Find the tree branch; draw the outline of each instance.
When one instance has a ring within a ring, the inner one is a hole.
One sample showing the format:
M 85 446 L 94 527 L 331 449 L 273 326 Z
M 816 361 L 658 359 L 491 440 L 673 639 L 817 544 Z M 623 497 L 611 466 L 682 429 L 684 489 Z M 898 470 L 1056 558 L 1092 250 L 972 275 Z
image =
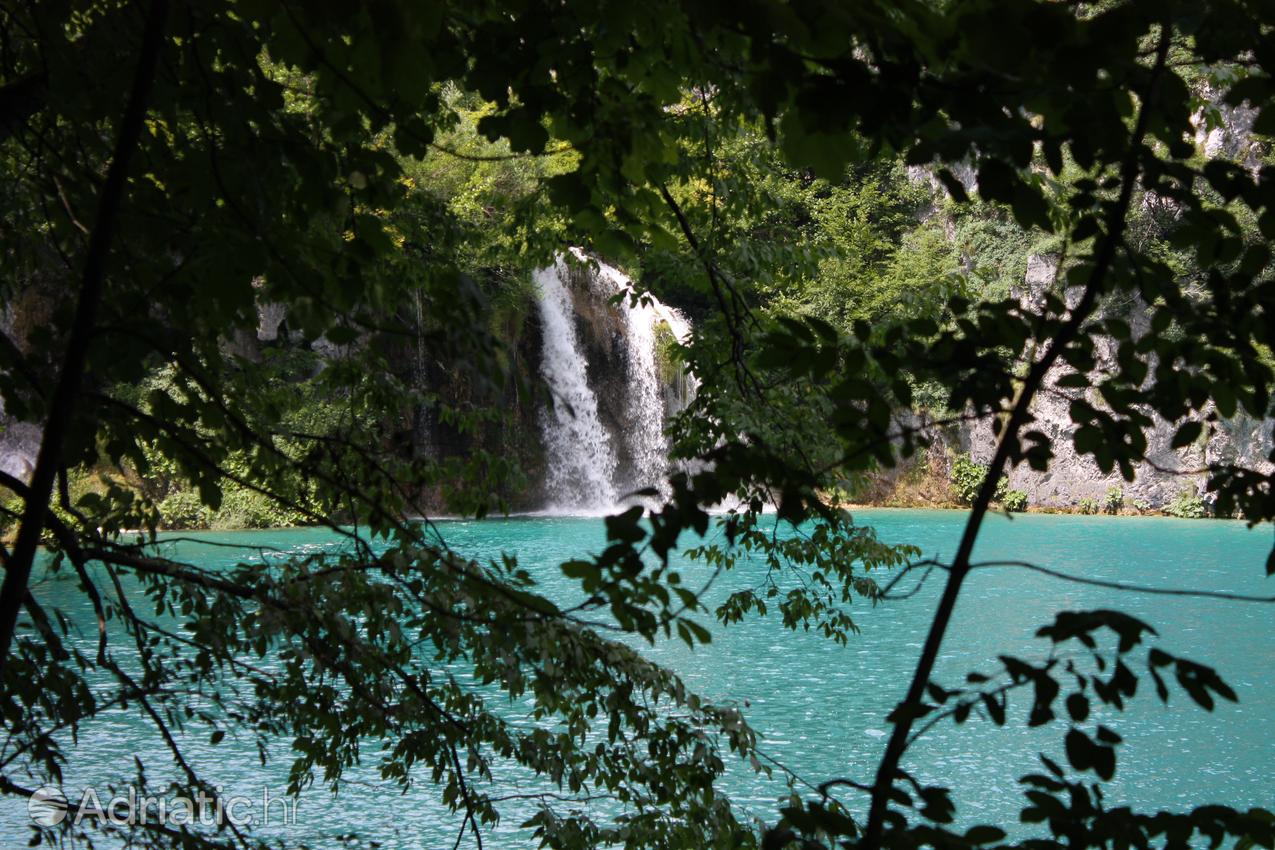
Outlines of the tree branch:
M 56 389 L 50 407 L 18 534 L 0 589 L 0 673 L 4 670 L 13 638 L 17 617 L 25 596 L 36 550 L 43 531 L 64 441 L 76 411 L 90 343 L 105 282 L 108 261 L 120 207 L 124 197 L 129 163 L 139 144 L 147 105 L 160 53 L 168 7 L 168 0 L 152 0 L 146 19 L 136 72 L 117 138 L 86 253 L 80 293 Z
M 896 721 L 874 781 L 869 817 L 859 850 L 880 850 L 889 800 L 914 721 L 923 707 L 926 686 L 929 681 L 962 584 L 970 569 L 970 558 L 984 518 L 989 509 L 1003 468 L 1009 459 L 1023 425 L 1030 419 L 1030 406 L 1051 367 L 1080 332 L 1096 306 L 1126 228 L 1128 212 L 1138 174 L 1155 91 L 1166 62 L 1173 28 L 1167 21 L 1161 27 L 1155 62 L 1120 169 L 1120 192 L 1109 214 L 1107 232 L 1098 249 L 1092 273 L 1081 297 L 1043 355 L 1030 368 L 1003 429 L 968 520 L 905 699 L 895 711 Z

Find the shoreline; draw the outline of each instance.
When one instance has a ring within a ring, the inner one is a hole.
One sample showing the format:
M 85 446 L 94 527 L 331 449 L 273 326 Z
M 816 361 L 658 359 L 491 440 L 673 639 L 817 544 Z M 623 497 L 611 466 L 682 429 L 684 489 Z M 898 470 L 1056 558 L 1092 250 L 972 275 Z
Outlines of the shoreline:
M 1067 516 L 1121 519 L 1167 519 L 1191 522 L 1208 521 L 1228 521 L 1245 522 L 1244 517 L 1222 517 L 1211 515 L 1200 517 L 1177 517 L 1162 511 L 1138 511 L 1126 508 L 1114 513 L 1084 511 L 1077 508 L 1066 508 L 1030 506 L 1024 510 L 1008 512 L 1001 509 L 991 509 L 989 513 L 1003 515 Z M 403 518 L 410 523 L 501 522 L 505 521 L 566 519 L 575 520 L 601 520 L 613 514 L 602 512 L 566 512 L 521 511 L 478 518 L 452 514 L 436 516 L 414 516 Z M 315 529 L 327 527 L 318 523 L 268 526 L 188 527 L 156 527 L 156 535 L 205 534 L 232 534 L 255 532 Z M 970 507 L 957 505 L 915 504 L 906 505 L 851 502 L 838 506 L 852 513 L 867 511 L 924 511 L 969 512 Z M 142 529 L 123 529 L 120 536 L 148 533 Z M 0 538 L 0 544 L 8 545 L 14 540 L 11 533 Z

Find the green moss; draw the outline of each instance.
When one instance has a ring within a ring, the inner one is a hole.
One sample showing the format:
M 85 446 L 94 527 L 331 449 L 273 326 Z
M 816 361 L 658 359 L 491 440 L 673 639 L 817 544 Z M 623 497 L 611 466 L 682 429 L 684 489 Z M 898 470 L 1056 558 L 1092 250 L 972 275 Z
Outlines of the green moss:
M 666 322 L 660 322 L 655 325 L 654 332 L 654 342 L 656 367 L 661 383 L 665 385 L 675 384 L 684 374 L 685 369 L 678 352 L 678 341 L 672 330 Z

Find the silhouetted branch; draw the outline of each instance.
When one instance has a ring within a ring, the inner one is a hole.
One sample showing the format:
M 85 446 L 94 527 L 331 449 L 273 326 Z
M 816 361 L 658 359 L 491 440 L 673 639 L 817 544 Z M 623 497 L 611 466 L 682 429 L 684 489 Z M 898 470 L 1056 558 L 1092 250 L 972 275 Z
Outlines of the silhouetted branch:
M 1073 583 L 1106 588 L 1125 592 L 1199 598 L 1206 598 L 1246 602 L 1275 603 L 1275 596 L 1261 596 L 1219 591 L 1155 587 L 1077 576 L 1024 561 L 1005 560 L 1007 561 L 987 561 L 970 564 L 970 569 L 981 569 L 997 567 L 1018 567 Z
M 876 774 L 868 820 L 860 850 L 880 850 L 891 792 L 929 681 L 962 584 L 969 571 L 970 558 L 984 518 L 991 505 L 1002 472 L 1017 443 L 1019 431 L 1030 418 L 1030 406 L 1048 372 L 1079 333 L 1097 305 L 1127 224 L 1128 212 L 1140 169 L 1139 164 L 1150 122 L 1150 114 L 1171 41 L 1172 27 L 1166 24 L 1161 27 L 1156 56 L 1119 171 L 1119 194 L 1110 209 L 1106 234 L 1096 249 L 1093 268 L 1080 298 L 1040 358 L 1033 363 L 1018 392 L 1015 402 L 1000 434 L 996 449 L 972 508 L 945 587 L 904 700 L 900 703 L 894 727 Z
M 111 160 L 86 252 L 80 292 L 57 384 L 51 402 L 18 533 L 0 590 L 0 673 L 4 669 L 35 556 L 44 527 L 64 439 L 71 427 L 78 403 L 83 375 L 106 275 L 107 265 L 120 207 L 125 193 L 127 169 L 140 140 L 147 102 L 157 66 L 168 9 L 167 0 L 152 0 L 143 32 L 139 60 Z

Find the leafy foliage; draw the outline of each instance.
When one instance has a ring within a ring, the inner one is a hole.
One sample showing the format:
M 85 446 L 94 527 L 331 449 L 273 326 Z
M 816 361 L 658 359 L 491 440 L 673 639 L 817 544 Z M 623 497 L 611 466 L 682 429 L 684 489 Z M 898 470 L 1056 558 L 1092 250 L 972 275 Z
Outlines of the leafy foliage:
M 1156 648 L 1131 663 L 1150 626 L 1111 611 L 1064 612 L 1039 635 L 1091 661 L 1002 659 L 1003 672 L 949 691 L 930 677 L 984 517 L 1014 463 L 1047 469 L 1056 438 L 1033 426 L 1032 405 L 1054 365 L 1068 365 L 1075 452 L 1131 480 L 1158 415 L 1187 446 L 1216 418 L 1270 416 L 1275 297 L 1268 240 L 1275 234 L 1274 166 L 1203 158 L 1190 141 L 1203 98 L 1190 85 L 1203 67 L 1226 71 L 1225 103 L 1252 106 L 1259 140 L 1275 130 L 1268 3 L 1038 2 L 736 4 L 390 3 L 339 6 L 154 0 L 148 3 L 29 3 L 0 17 L 3 298 L 38 303 L 41 320 L 0 341 L 0 391 L 9 417 L 56 426 L 30 484 L 6 476 L 22 541 L 47 540 L 53 571 L 69 571 L 103 625 L 91 656 L 68 642 L 69 625 L 26 590 L 34 546 L 5 555 L 4 609 L 24 619 L 6 625 L 1 716 L 15 746 L 0 791 L 22 794 L 17 777 L 57 780 L 77 738 L 126 701 L 186 765 L 172 727 L 291 738 L 294 786 L 339 781 L 366 737 L 392 742 L 381 769 L 406 788 L 423 772 L 474 834 L 500 816 L 496 799 L 473 784 L 505 760 L 545 777 L 573 801 L 597 786 L 625 802 L 625 820 L 544 802 L 529 826 L 550 847 L 814 846 L 851 837 L 860 850 L 1006 843 L 996 825 L 956 833 L 949 790 L 918 785 L 902 764 L 918 721 L 981 714 L 1004 724 L 1010 694 L 1029 690 L 1038 726 L 1066 711 L 1065 759 L 1026 777 L 1024 820 L 1075 847 L 1185 845 L 1195 836 L 1272 845 L 1270 813 L 1211 806 L 1149 816 L 1106 804 L 1084 775 L 1110 779 L 1120 738 L 1096 713 L 1121 709 L 1145 675 L 1167 699 L 1167 677 L 1204 709 L 1235 696 L 1212 669 Z M 496 510 L 517 470 L 508 453 L 480 448 L 450 459 L 404 451 L 405 434 L 426 414 L 465 432 L 493 428 L 529 394 L 508 329 L 527 302 L 526 269 L 547 262 L 565 238 L 638 269 L 643 286 L 697 308 L 696 340 L 680 354 L 702 389 L 672 430 L 677 458 L 689 462 L 662 506 L 610 516 L 604 550 L 563 564 L 588 601 L 567 611 L 543 597 L 513 557 L 479 565 L 453 554 L 426 523 L 406 523 L 428 489 L 468 516 Z M 942 601 L 876 773 L 863 823 L 829 794 L 784 809 L 780 823 L 759 837 L 713 789 L 727 750 L 750 755 L 753 737 L 738 711 L 703 701 L 590 618 L 640 638 L 707 642 L 706 615 L 728 622 L 776 608 L 786 624 L 846 642 L 856 627 L 845 606 L 883 593 L 866 570 L 899 566 L 917 553 L 884 545 L 824 497 L 858 474 L 909 458 L 929 440 L 909 416 L 923 390 L 927 409 L 993 421 L 998 444 L 985 469 L 964 461 L 961 496 L 972 508 Z M 347 544 L 341 552 L 214 572 L 163 558 L 151 545 L 163 513 L 194 515 L 188 494 L 260 521 L 325 524 Z M 790 575 L 707 613 L 668 559 L 686 534 L 710 575 L 748 555 Z M 1265 523 L 1275 515 L 1271 473 L 1220 462 L 1208 471 L 1218 511 Z M 289 341 L 326 355 L 308 368 L 233 345 L 257 332 L 260 306 L 284 305 Z M 1010 294 L 1027 250 L 1056 253 L 1060 279 L 1029 300 Z M 117 475 L 71 501 L 70 471 L 106 461 Z M 526 694 L 541 725 L 513 727 L 495 703 Z M 170 847 L 186 840 L 140 828 L 137 846 Z M 912 176 L 930 174 L 951 198 L 937 203 Z M 787 534 L 765 534 L 758 518 L 769 504 Z M 449 374 L 450 398 L 412 374 Z M 1098 367 L 1098 340 L 1111 342 L 1111 365 Z M 184 769 L 184 789 L 207 784 Z M 257 672 L 268 657 L 284 675 Z
M 1020 512 L 1025 510 L 1028 506 L 1028 496 L 1026 492 L 1018 489 L 1008 489 L 1000 501 L 1004 509 L 1009 512 Z
M 1173 501 L 1165 508 L 1165 512 L 1172 516 L 1180 518 L 1197 519 L 1207 516 L 1207 511 L 1203 500 L 1194 490 L 1186 489 L 1179 492 Z
M 986 465 L 975 462 L 968 453 L 962 453 L 955 456 L 952 461 L 950 475 L 953 493 L 959 503 L 970 505 L 975 502 L 984 479 L 988 476 L 989 470 Z M 998 481 L 993 499 L 1002 502 L 1009 497 L 1008 478 L 1003 476 Z
M 1061 611 L 1054 622 L 1039 629 L 1036 636 L 1050 641 L 1050 654 L 1039 662 L 1003 655 L 997 674 L 970 672 L 961 686 L 948 687 L 932 681 L 926 687 L 927 700 L 917 715 L 927 721 L 922 731 L 940 722 L 966 723 L 975 717 L 1002 727 L 1010 722 L 1012 701 L 1021 694 L 1027 698 L 1026 725 L 1037 728 L 1061 720 L 1069 727 L 1063 738 L 1064 758 L 1039 754 L 1045 773 L 1029 773 L 1020 778 L 1026 803 L 1021 814 L 1023 823 L 1046 825 L 1053 840 L 1079 840 L 1096 847 L 1117 839 L 1143 846 L 1163 835 L 1187 843 L 1195 833 L 1211 838 L 1224 835 L 1263 844 L 1275 836 L 1275 820 L 1260 810 L 1241 812 L 1222 806 L 1203 807 L 1188 815 L 1139 814 L 1126 807 L 1107 808 L 1099 785 L 1084 781 L 1087 772 L 1104 781 L 1114 777 L 1121 736 L 1102 722 L 1101 713 L 1122 712 L 1137 693 L 1138 666 L 1154 681 L 1158 700 L 1169 702 L 1168 675 L 1197 706 L 1212 712 L 1218 698 L 1235 702 L 1235 692 L 1210 668 L 1152 647 L 1135 659 L 1135 651 L 1156 632 L 1148 624 L 1113 610 Z M 909 790 L 895 789 L 894 801 L 901 811 L 891 818 L 903 829 L 904 811 L 911 810 L 924 822 L 910 829 L 912 839 L 943 847 L 966 847 L 1005 841 L 1006 831 L 993 825 L 976 825 L 962 832 L 951 831 L 955 813 L 948 787 L 926 786 L 904 773 Z M 862 835 L 855 821 L 835 814 L 846 810 L 842 802 L 826 795 L 822 800 L 784 810 L 784 819 L 768 834 L 784 844 L 801 835 L 815 841 Z M 1077 657 L 1065 651 L 1074 643 L 1081 650 Z

